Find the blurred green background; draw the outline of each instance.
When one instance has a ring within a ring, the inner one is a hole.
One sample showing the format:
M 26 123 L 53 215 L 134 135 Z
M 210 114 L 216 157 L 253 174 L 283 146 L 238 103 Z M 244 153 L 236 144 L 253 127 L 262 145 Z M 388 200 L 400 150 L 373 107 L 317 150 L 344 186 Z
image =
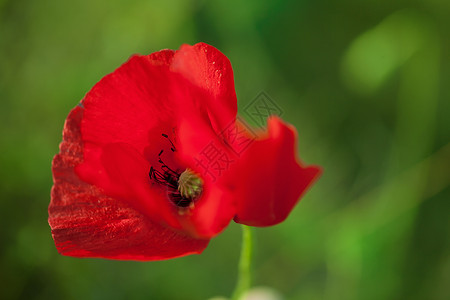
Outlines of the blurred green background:
M 230 295 L 235 283 L 241 230 L 233 222 L 223 234 L 213 240 L 202 255 L 158 262 L 126 262 L 64 257 L 57 254 L 47 222 L 47 209 L 51 184 L 51 159 L 58 150 L 64 120 L 70 110 L 99 79 L 112 71 L 135 53 L 147 54 L 165 48 L 177 49 L 183 43 L 208 42 L 223 51 L 232 62 L 241 111 L 262 89 L 284 110 L 283 118 L 298 127 L 300 156 L 306 163 L 323 165 L 325 173 L 283 224 L 255 230 L 254 285 L 273 287 L 289 299 L 450 299 L 450 187 L 450 0 L 360 1 L 355 0 L 245 1 L 101 1 L 0 0 L 0 120 L 1 141 L 0 170 L 0 299 L 205 299 L 217 295 Z

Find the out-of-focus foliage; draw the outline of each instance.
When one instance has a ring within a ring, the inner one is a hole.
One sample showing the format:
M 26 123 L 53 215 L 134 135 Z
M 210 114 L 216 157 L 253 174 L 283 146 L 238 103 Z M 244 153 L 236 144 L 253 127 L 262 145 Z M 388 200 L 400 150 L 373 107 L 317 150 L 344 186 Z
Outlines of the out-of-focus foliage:
M 0 299 L 204 299 L 217 295 L 229 295 L 235 283 L 240 239 L 238 226 L 233 224 L 210 244 L 204 254 L 168 261 L 143 263 L 70 258 L 57 255 L 47 222 L 47 208 L 52 181 L 50 168 L 52 156 L 57 152 L 64 120 L 69 111 L 101 77 L 112 71 L 134 53 L 146 54 L 165 48 L 177 49 L 183 43 L 208 42 L 223 51 L 233 64 L 240 109 L 244 108 L 263 89 L 284 112 L 283 118 L 297 126 L 299 133 L 299 150 L 305 162 L 323 165 L 325 173 L 284 223 L 274 227 L 257 229 L 254 266 L 255 284 L 272 287 L 289 299 L 450 299 L 450 228 L 449 223 L 450 167 L 450 2 L 446 0 L 360 1 L 355 0 L 247 1 L 226 0 L 206 1 L 100 1 L 1 0 L 0 5 L 0 188 Z

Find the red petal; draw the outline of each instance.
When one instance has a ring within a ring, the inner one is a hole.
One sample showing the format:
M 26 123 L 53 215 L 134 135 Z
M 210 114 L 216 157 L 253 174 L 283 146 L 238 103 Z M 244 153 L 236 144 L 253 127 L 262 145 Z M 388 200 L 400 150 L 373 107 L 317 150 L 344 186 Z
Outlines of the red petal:
M 107 144 L 120 142 L 132 145 L 143 155 L 145 148 L 150 144 L 149 133 L 152 129 L 164 127 L 171 128 L 174 120 L 173 101 L 169 96 L 171 75 L 166 64 L 172 54 L 169 50 L 149 56 L 134 56 L 114 72 L 106 76 L 99 81 L 84 98 L 82 103 L 85 111 L 81 127 L 83 142 L 90 142 L 99 146 Z
M 173 205 L 167 199 L 164 189 L 152 182 L 149 177 L 150 164 L 134 148 L 127 144 L 121 143 L 111 143 L 101 148 L 93 147 L 99 153 L 87 157 L 87 159 L 97 158 L 97 160 L 87 161 L 79 165 L 75 169 L 76 172 L 83 181 L 88 182 L 107 192 L 107 195 L 128 202 L 128 204 L 157 222 L 167 224 L 175 228 L 181 229 L 181 225 L 177 219 Z M 84 150 L 94 151 L 87 145 Z
M 273 117 L 268 120 L 268 134 L 265 138 L 256 140 L 243 152 L 238 162 L 230 172 L 236 184 L 235 195 L 238 200 L 236 222 L 252 226 L 270 226 L 281 222 L 285 219 L 307 189 L 321 173 L 321 169 L 315 166 L 304 167 L 296 158 L 296 145 L 297 141 L 295 128 L 285 124 L 277 117 Z
M 143 155 L 148 144 L 154 142 L 149 139 L 149 133 L 157 127 L 171 130 L 176 124 L 177 113 L 192 102 L 200 102 L 200 107 L 204 110 L 217 133 L 234 121 L 237 110 L 237 102 L 235 93 L 232 68 L 228 59 L 217 49 L 204 43 L 200 43 L 193 46 L 185 45 L 177 51 L 165 50 L 146 56 L 134 56 L 114 72 L 101 79 L 83 99 L 83 105 L 86 109 L 82 123 L 83 140 L 99 145 L 117 142 L 127 143 L 133 146 Z
M 195 207 L 191 215 L 185 217 L 183 221 L 184 226 L 195 236 L 204 237 L 211 237 L 217 235 L 227 226 L 234 216 L 236 212 L 236 200 L 233 191 L 227 183 L 221 180 L 220 175 L 213 171 L 214 166 L 210 166 L 210 173 L 201 165 L 207 165 L 199 162 L 202 160 L 202 151 L 212 145 L 219 148 L 221 155 L 230 155 L 211 127 L 204 123 L 204 119 L 192 115 L 187 118 L 182 118 L 180 122 L 179 138 L 180 144 L 180 159 L 191 169 L 201 176 L 204 182 L 203 188 L 204 192 L 201 198 L 197 200 Z
M 202 97 L 203 102 L 202 105 L 206 108 L 213 127 L 217 133 L 221 132 L 224 128 L 234 121 L 237 113 L 237 101 L 235 91 L 233 73 L 231 64 L 227 57 L 217 49 L 204 43 L 199 43 L 192 46 L 188 45 L 184 45 L 175 53 L 170 69 L 179 73 L 186 78 L 196 86 L 206 91 L 207 97 Z
M 66 120 L 63 137 L 63 141 L 60 146 L 60 152 L 53 160 L 54 185 L 52 189 L 52 198 L 49 207 L 49 222 L 57 249 L 61 254 L 80 257 L 97 257 L 128 260 L 155 260 L 166 259 L 196 253 L 201 253 L 210 241 L 203 239 L 195 239 L 153 222 L 147 217 L 133 208 L 125 202 L 106 196 L 97 188 L 80 180 L 74 171 L 74 167 L 82 161 L 82 147 L 80 130 L 79 126 L 83 115 L 82 107 L 75 107 Z
M 174 98 L 170 96 L 173 92 L 171 87 L 174 76 L 167 67 L 171 63 L 174 51 L 164 50 L 147 56 L 134 56 L 114 72 L 106 76 L 92 88 L 83 100 L 84 114 L 81 123 L 81 138 L 83 142 L 83 162 L 76 167 L 76 174 L 84 181 L 102 189 L 106 195 L 123 200 L 155 221 L 177 228 L 182 227 L 173 212 L 170 203 L 155 192 L 162 188 L 152 188 L 148 173 L 150 169 L 149 161 L 157 161 L 158 154 L 165 146 L 166 141 L 161 137 L 162 133 L 170 133 L 176 125 Z M 180 89 L 185 88 L 181 82 Z

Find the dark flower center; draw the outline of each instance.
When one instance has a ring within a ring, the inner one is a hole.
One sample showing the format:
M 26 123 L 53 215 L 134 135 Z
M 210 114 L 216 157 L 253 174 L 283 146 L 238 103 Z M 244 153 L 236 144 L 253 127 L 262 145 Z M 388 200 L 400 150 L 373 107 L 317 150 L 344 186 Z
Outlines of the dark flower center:
M 203 189 L 203 182 L 199 176 L 195 172 L 188 168 L 185 171 L 181 172 L 174 170 L 164 163 L 161 157 L 164 151 L 162 149 L 158 155 L 160 165 L 161 163 L 160 171 L 151 166 L 149 173 L 149 176 L 152 181 L 167 188 L 167 194 L 170 201 L 179 208 L 183 209 L 178 212 L 183 213 L 185 209 L 193 208 L 196 200 L 201 196 Z M 171 151 L 175 153 L 176 149 L 175 146 L 166 134 L 162 134 L 171 144 Z

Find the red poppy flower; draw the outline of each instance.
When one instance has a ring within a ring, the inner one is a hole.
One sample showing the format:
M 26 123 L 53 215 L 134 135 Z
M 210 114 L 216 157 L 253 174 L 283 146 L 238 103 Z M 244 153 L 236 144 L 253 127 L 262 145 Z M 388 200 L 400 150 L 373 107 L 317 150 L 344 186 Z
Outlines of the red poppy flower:
M 52 167 L 54 180 L 49 208 L 49 222 L 57 249 L 61 254 L 79 257 L 98 257 L 114 259 L 151 260 L 165 259 L 202 252 L 211 238 L 221 232 L 233 218 L 238 223 L 255 226 L 267 226 L 276 224 L 284 220 L 302 195 L 320 173 L 319 167 L 304 167 L 296 157 L 296 129 L 275 117 L 269 118 L 267 131 L 254 132 L 236 118 L 237 106 L 231 64 L 225 56 L 212 46 L 201 43 L 193 46 L 183 45 L 179 51 L 165 50 L 145 56 L 135 55 L 114 72 L 106 76 L 89 91 L 80 104 L 71 111 L 65 123 L 60 151 L 54 158 Z

